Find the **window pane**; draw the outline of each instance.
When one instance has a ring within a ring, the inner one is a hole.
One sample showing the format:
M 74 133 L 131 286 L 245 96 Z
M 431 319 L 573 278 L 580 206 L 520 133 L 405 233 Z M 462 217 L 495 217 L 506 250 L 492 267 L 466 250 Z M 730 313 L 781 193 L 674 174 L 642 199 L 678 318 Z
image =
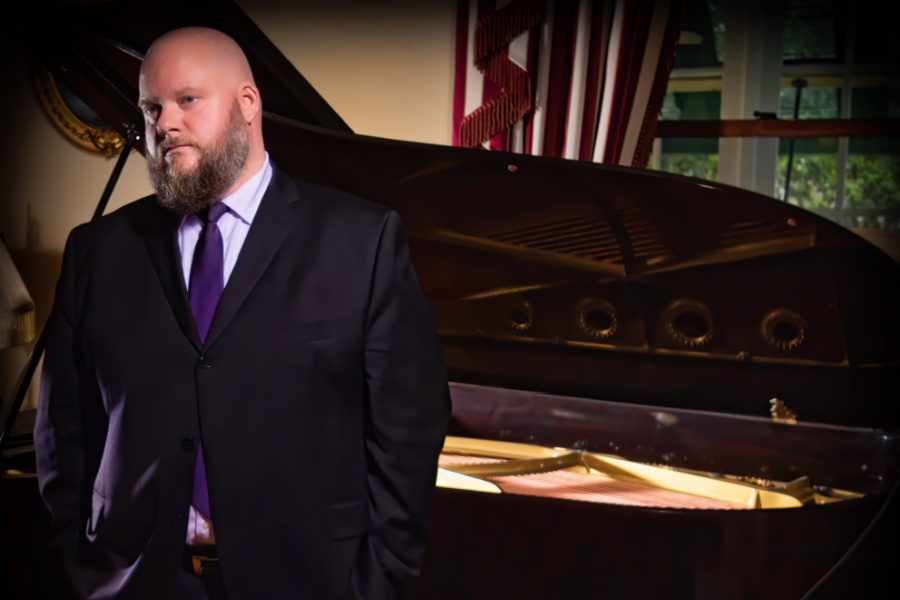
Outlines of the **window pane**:
M 718 168 L 718 153 L 711 154 L 691 153 L 662 153 L 660 163 L 660 171 L 694 177 L 711 181 L 716 181 Z
M 715 50 L 718 64 L 723 64 L 724 60 L 724 45 L 725 33 L 723 0 L 708 0 L 708 4 L 710 13 L 710 18 L 713 34 L 713 38 L 715 46 Z
M 800 90 L 800 96 L 799 119 L 831 119 L 840 118 L 840 88 L 806 87 Z M 794 149 L 795 155 L 809 155 L 832 154 L 837 151 L 836 138 L 829 138 L 802 137 L 794 139 Z M 797 90 L 794 86 L 781 89 L 779 118 L 786 119 L 793 119 Z M 781 138 L 779 144 L 779 155 L 788 155 L 790 148 L 790 138 Z M 783 170 L 783 166 L 778 167 Z
M 831 0 L 787 0 L 785 11 L 782 57 L 786 61 L 797 61 L 831 59 L 837 58 L 835 39 L 835 21 Z
M 722 65 L 724 45 L 724 29 L 721 5 L 724 0 L 686 0 L 682 23 L 682 34 L 681 39 L 685 42 L 678 45 L 673 68 L 710 67 Z
M 850 227 L 885 228 L 900 229 L 900 153 L 892 154 L 850 154 L 847 172 L 844 225 Z
M 662 171 L 715 181 L 717 175 L 719 142 L 718 138 L 667 138 L 662 140 L 659 167 Z M 689 92 L 670 92 L 666 94 L 660 116 L 664 120 L 690 120 L 719 119 L 721 112 L 721 91 Z
M 664 111 L 667 103 L 673 115 L 678 114 L 674 118 L 683 120 L 698 119 L 721 119 L 721 91 L 705 91 L 703 92 L 672 92 L 667 95 L 667 100 L 671 94 L 671 102 L 664 102 Z
M 900 56 L 900 38 L 897 34 L 897 25 L 900 20 L 900 2 L 891 1 L 887 2 L 856 2 L 856 31 L 855 38 L 856 42 L 855 63 L 860 64 L 866 63 L 887 64 L 896 63 Z
M 900 229 L 900 138 L 874 137 L 859 137 L 849 139 L 849 157 L 847 169 L 844 217 L 843 224 L 850 227 L 883 228 Z M 853 89 L 851 112 L 854 118 L 895 118 L 900 116 L 900 87 L 863 87 Z
M 661 120 L 696 120 L 719 119 L 721 112 L 721 91 L 693 92 L 670 92 L 665 96 L 661 113 Z M 718 155 L 718 138 L 665 138 L 662 143 L 663 157 L 667 154 Z
M 900 76 L 885 76 L 884 79 L 893 79 L 896 86 L 892 87 L 881 85 L 871 85 L 867 87 L 853 87 L 852 94 L 851 118 L 900 118 Z M 857 79 L 864 79 L 865 76 L 857 76 Z
M 799 119 L 827 119 L 840 118 L 840 89 L 832 87 L 803 87 L 800 91 Z M 781 89 L 780 96 L 780 106 L 779 117 L 783 119 L 793 118 L 797 93 L 797 87 L 790 87 Z
M 788 202 L 818 212 L 833 219 L 836 205 L 837 169 L 837 152 L 812 154 L 800 153 L 795 151 L 792 164 Z M 779 154 L 775 194 L 777 198 L 784 198 L 788 160 L 788 154 Z M 836 150 L 837 146 L 837 138 L 823 139 Z M 782 145 L 789 140 L 782 139 Z

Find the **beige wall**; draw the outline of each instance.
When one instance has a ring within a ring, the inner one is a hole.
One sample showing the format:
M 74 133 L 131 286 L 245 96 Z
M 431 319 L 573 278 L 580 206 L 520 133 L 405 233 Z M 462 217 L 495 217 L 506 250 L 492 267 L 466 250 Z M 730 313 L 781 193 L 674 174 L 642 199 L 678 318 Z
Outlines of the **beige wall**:
M 452 91 L 455 4 L 453 0 L 400 0 L 372 2 L 321 0 L 290 2 L 283 0 L 237 0 L 240 5 L 355 132 L 380 137 L 443 144 L 451 143 Z
M 238 3 L 349 125 L 356 132 L 374 136 L 442 144 L 450 143 L 452 100 L 452 71 L 455 6 L 453 0 L 366 2 L 351 0 L 242 0 Z M 78 224 L 89 220 L 115 162 L 77 147 L 60 134 L 45 115 L 32 88 L 25 56 L 10 40 L 0 34 L 0 51 L 4 57 L 0 73 L 6 85 L 2 103 L 6 129 L 2 166 L 6 192 L 0 198 L 0 231 L 36 304 L 39 329 L 48 315 L 67 233 Z M 151 192 L 146 178 L 143 157 L 132 154 L 109 205 L 110 211 Z M 9 399 L 18 373 L 27 355 L 28 347 L 0 350 L 0 398 Z

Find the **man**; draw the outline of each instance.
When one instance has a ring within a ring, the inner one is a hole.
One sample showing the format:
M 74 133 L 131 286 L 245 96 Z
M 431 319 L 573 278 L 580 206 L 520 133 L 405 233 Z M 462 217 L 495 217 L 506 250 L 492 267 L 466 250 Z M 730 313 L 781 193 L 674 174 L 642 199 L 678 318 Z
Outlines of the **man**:
M 227 598 L 231 600 L 277 598 L 395 598 L 416 573 L 424 552 L 427 516 L 449 411 L 448 391 L 432 315 L 413 272 L 401 223 L 395 213 L 338 191 L 293 180 L 271 165 L 263 145 L 261 99 L 245 57 L 233 39 L 211 29 L 189 28 L 169 33 L 151 45 L 140 72 L 140 105 L 145 117 L 148 167 L 157 194 L 74 230 L 68 241 L 49 330 L 35 434 L 41 492 L 54 520 L 55 542 L 63 550 L 68 576 L 77 595 L 87 598 Z

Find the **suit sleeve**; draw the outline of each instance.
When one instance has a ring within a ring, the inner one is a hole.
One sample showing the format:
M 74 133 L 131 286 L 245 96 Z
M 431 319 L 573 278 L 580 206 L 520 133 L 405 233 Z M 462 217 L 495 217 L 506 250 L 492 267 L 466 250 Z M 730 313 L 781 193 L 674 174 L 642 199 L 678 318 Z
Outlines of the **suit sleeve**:
M 369 498 L 374 530 L 362 548 L 354 584 L 358 595 L 364 598 L 396 598 L 401 596 L 404 586 L 417 574 L 424 555 L 430 506 L 435 487 L 437 461 L 446 433 L 451 409 L 445 370 L 432 310 L 418 282 L 410 260 L 407 241 L 399 216 L 391 211 L 385 219 L 375 263 L 368 312 L 365 351 L 366 391 L 366 445 L 369 486 Z
M 61 549 L 70 559 L 74 550 L 80 522 L 85 458 L 82 442 L 81 415 L 79 399 L 80 383 L 74 351 L 75 291 L 74 245 L 75 231 L 67 241 L 60 278 L 58 282 L 54 306 L 47 324 L 47 339 L 41 376 L 40 392 L 34 433 L 39 486 L 42 497 L 52 517 L 51 544 Z
M 76 274 L 78 228 L 69 236 L 64 254 L 62 271 L 57 286 L 54 304 L 47 325 L 47 338 L 41 374 L 41 384 L 34 433 L 39 490 L 52 518 L 49 542 L 59 553 L 71 590 L 56 589 L 59 598 L 70 597 L 73 591 L 78 597 L 88 597 L 90 590 L 103 584 L 110 577 L 102 563 L 89 558 L 85 551 L 82 534 L 87 521 L 86 512 L 90 500 L 84 496 L 91 487 L 85 485 L 86 465 L 92 463 L 91 450 L 85 446 L 85 438 L 102 437 L 103 423 L 90 423 L 85 419 L 82 393 L 84 389 L 80 375 L 81 360 L 76 350 L 75 334 L 78 309 Z M 63 588 L 62 572 L 56 572 L 57 564 L 52 564 L 55 588 Z

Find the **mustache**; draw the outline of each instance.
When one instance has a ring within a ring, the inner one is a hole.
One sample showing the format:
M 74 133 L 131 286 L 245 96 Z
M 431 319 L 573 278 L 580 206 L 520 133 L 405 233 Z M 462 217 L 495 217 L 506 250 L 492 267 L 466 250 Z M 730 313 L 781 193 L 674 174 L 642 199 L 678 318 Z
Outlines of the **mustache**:
M 167 151 L 173 147 L 180 146 L 189 146 L 194 147 L 195 145 L 181 138 L 165 138 L 158 146 L 158 152 L 160 157 L 163 157 Z

